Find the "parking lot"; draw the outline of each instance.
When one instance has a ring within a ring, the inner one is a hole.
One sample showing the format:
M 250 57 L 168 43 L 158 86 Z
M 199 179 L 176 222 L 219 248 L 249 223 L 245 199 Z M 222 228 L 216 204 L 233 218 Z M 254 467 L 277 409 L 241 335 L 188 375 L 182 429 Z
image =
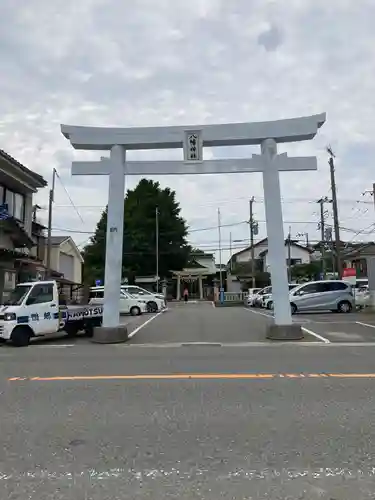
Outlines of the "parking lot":
M 121 317 L 121 322 L 128 326 L 129 340 L 124 346 L 182 346 L 192 344 L 204 344 L 256 346 L 280 345 L 286 343 L 266 340 L 266 327 L 273 322 L 273 313 L 267 310 L 242 307 L 214 308 L 211 302 L 191 302 L 187 304 L 181 303 L 171 303 L 167 311 L 156 314 L 147 314 L 137 317 Z M 349 346 L 359 344 L 375 345 L 375 315 L 362 312 L 353 312 L 348 314 L 324 313 L 298 314 L 292 317 L 294 322 L 301 324 L 304 334 L 304 340 L 293 342 L 294 344 L 335 345 Z M 64 348 L 91 344 L 90 340 L 82 336 L 72 339 L 63 334 L 57 333 L 47 339 L 41 338 L 33 339 L 30 347 L 47 348 Z
M 168 343 L 179 344 L 199 343 L 256 345 L 276 345 L 280 343 L 266 340 L 266 327 L 273 322 L 273 314 L 268 311 L 243 307 L 215 308 L 209 303 L 189 303 L 172 305 L 167 311 L 154 320 L 147 320 L 147 324 L 142 323 L 132 336 L 128 344 L 133 345 L 164 344 Z M 365 344 L 375 344 L 375 315 L 362 312 L 353 312 L 348 314 L 328 313 L 296 314 L 293 318 L 293 322 L 301 324 L 304 334 L 304 338 L 301 343 L 353 345 L 358 343 Z
M 293 318 L 293 322 L 301 324 L 304 330 L 305 336 L 314 336 L 316 341 L 322 341 L 326 343 L 375 343 L 375 315 L 363 312 L 352 312 L 347 314 L 329 313 L 320 313 L 296 314 Z M 262 317 L 266 320 L 273 321 L 273 313 L 261 309 L 247 309 L 250 314 Z

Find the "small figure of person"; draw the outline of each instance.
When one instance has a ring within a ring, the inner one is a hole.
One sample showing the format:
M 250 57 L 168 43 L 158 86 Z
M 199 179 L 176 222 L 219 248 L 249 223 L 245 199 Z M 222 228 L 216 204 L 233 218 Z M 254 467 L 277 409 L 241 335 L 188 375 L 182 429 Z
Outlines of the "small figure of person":
M 185 287 L 183 294 L 184 298 L 184 302 L 186 303 L 188 302 L 188 298 L 189 294 L 187 287 Z

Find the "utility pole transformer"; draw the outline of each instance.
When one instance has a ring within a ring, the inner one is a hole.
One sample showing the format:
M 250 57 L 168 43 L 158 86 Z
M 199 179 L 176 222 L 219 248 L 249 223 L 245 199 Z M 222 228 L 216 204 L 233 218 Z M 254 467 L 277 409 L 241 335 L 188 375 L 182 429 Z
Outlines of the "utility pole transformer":
M 363 193 L 362 194 L 363 196 L 368 193 L 373 197 L 374 209 L 375 207 L 375 183 L 373 183 L 373 185 L 372 190 L 367 190 Z

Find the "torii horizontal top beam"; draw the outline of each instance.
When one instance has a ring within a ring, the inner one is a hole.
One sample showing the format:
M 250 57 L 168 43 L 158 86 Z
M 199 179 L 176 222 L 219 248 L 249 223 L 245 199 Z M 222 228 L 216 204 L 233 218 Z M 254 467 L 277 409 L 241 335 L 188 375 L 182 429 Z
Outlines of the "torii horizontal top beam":
M 203 146 L 207 147 L 245 145 L 256 145 L 268 138 L 272 138 L 278 143 L 293 142 L 313 139 L 319 129 L 324 123 L 326 119 L 326 113 L 316 115 L 274 121 L 208 125 L 180 126 L 119 128 L 93 127 L 61 125 L 61 130 L 64 136 L 69 139 L 74 149 L 91 150 L 110 150 L 113 145 L 122 145 L 127 150 L 160 149 L 182 148 L 184 139 L 187 131 L 201 131 Z
M 273 167 L 278 171 L 304 171 L 317 170 L 317 161 L 316 157 L 288 157 L 286 152 L 277 156 L 273 161 L 273 165 L 267 165 L 262 155 L 255 155 L 250 159 L 245 158 L 237 159 L 222 159 L 208 160 L 200 162 L 170 161 L 128 161 L 122 166 L 125 175 L 154 176 L 160 175 L 213 174 L 263 172 L 265 168 Z M 72 175 L 110 175 L 112 168 L 111 161 L 107 158 L 103 158 L 102 161 L 80 161 L 72 162 Z M 114 168 L 121 168 L 121 166 L 114 165 Z

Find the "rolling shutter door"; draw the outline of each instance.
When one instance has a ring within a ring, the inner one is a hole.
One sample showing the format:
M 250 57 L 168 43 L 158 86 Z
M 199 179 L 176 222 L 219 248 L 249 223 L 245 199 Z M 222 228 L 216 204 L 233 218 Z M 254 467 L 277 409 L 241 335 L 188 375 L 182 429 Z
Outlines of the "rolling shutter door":
M 65 279 L 69 280 L 74 282 L 74 257 L 70 255 L 60 252 L 60 267 L 59 271 L 63 274 Z

